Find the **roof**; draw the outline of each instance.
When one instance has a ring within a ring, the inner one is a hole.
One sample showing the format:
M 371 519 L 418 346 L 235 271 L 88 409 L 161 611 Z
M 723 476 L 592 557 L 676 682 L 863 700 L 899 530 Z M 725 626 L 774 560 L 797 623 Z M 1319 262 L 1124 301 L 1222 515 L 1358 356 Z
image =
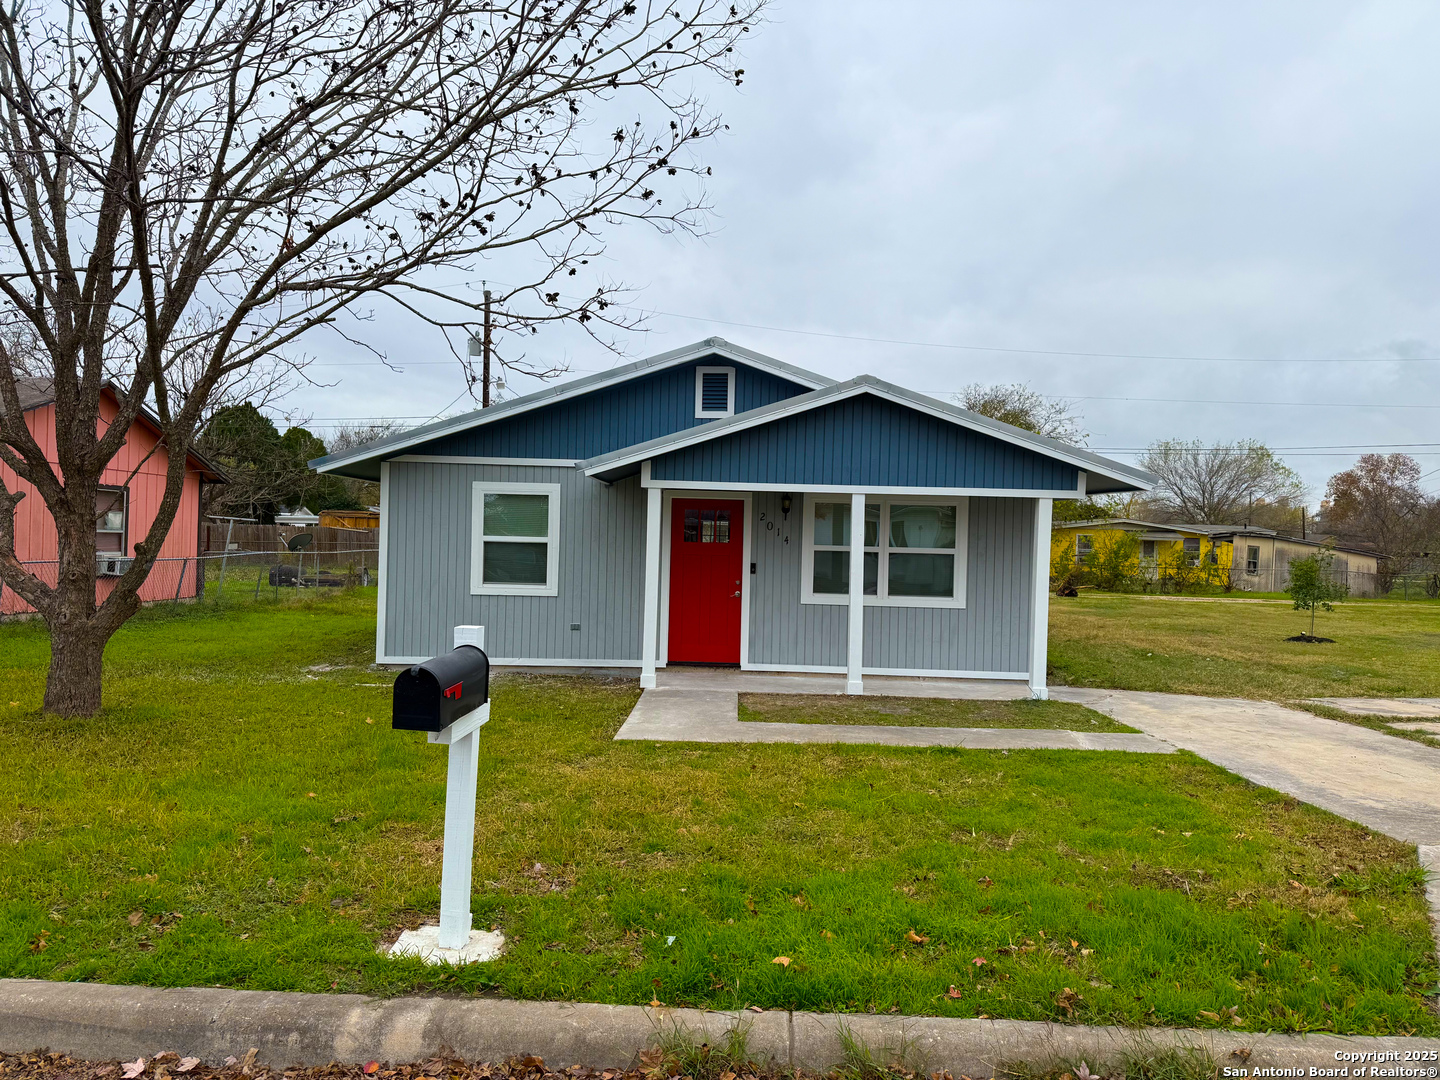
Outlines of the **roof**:
M 23 411 L 27 412 L 53 403 L 55 399 L 53 379 L 48 377 L 24 377 L 16 380 L 17 394 Z M 207 473 L 206 480 L 215 483 L 228 483 L 228 478 L 222 469 L 198 451 L 191 449 L 188 456 L 201 466 L 200 471 Z M 160 420 L 142 403 L 138 416 L 157 432 L 161 431 Z M 119 399 L 123 394 L 113 381 L 107 379 L 101 389 L 107 389 Z
M 643 460 L 737 432 L 862 394 L 870 394 L 1065 462 L 1115 485 L 1089 489 L 1101 491 L 1149 490 L 1158 480 L 1152 474 L 1081 449 L 863 374 L 845 382 L 831 384 L 808 393 L 619 450 L 580 463 L 586 474 L 604 479 L 620 475 Z
M 736 360 L 813 389 L 834 385 L 834 380 L 728 342 L 717 336 L 699 342 L 551 387 L 459 416 L 420 426 L 344 452 L 311 460 L 308 464 L 319 473 L 332 472 L 379 457 L 390 457 L 412 447 L 437 438 L 515 417 L 526 412 L 627 381 L 637 375 L 665 369 L 709 356 L 716 355 Z

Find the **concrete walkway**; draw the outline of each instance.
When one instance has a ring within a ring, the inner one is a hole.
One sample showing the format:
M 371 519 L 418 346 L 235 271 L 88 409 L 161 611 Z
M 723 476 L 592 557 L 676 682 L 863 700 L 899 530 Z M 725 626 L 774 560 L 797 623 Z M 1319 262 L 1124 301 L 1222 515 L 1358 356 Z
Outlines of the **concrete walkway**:
M 1079 688 L 1055 688 L 1052 697 L 1082 704 L 1175 746 L 1190 751 L 1256 783 L 1276 789 L 1391 836 L 1420 845 L 1440 845 L 1440 750 L 1380 732 L 1269 702 Z
M 1306 699 L 1311 703 L 1328 706 L 1353 715 L 1361 715 L 1402 718 L 1440 718 L 1440 698 L 1399 698 L 1393 699 L 1360 697 L 1356 698 L 1324 698 Z

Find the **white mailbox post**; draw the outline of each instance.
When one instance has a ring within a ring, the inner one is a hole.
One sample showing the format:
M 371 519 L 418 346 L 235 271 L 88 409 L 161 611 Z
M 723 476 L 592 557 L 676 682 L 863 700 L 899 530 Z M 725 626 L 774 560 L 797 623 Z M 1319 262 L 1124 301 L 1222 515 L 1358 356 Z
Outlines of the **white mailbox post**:
M 480 728 L 489 720 L 491 709 L 487 694 L 485 702 L 438 731 L 427 732 L 427 742 L 448 746 L 448 762 L 439 924 L 402 932 L 390 951 L 392 955 L 416 955 L 431 963 L 467 963 L 495 959 L 503 949 L 504 937 L 499 931 L 477 931 L 472 928 L 471 898 Z M 454 646 L 471 645 L 484 650 L 484 626 L 458 626 L 454 628 Z

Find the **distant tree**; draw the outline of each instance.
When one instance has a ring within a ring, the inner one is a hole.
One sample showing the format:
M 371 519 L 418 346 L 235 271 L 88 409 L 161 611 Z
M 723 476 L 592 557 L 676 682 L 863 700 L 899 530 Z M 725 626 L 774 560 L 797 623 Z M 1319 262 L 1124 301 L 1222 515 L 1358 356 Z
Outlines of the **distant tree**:
M 397 421 L 386 420 L 365 424 L 351 424 L 335 429 L 328 441 L 329 454 L 347 452 L 402 432 L 406 428 Z M 365 508 L 379 504 L 379 483 L 342 477 L 338 479 L 343 483 L 358 508 Z
M 1083 420 L 1069 400 L 1042 395 L 1024 383 L 990 385 L 975 382 L 964 388 L 954 399 L 969 411 L 1072 445 L 1083 446 L 1089 435 L 1082 428 Z
M 308 461 L 326 453 L 326 444 L 303 427 L 291 427 L 282 435 L 273 422 L 250 402 L 221 409 L 204 429 L 198 444 L 202 452 L 214 458 L 226 472 L 230 482 L 207 489 L 206 513 L 253 517 L 268 524 L 282 508 L 294 509 L 305 504 L 310 510 L 362 508 L 361 504 L 343 479 L 328 475 L 320 476 L 308 468 Z
M 1397 453 L 1389 455 L 1369 454 L 1361 456 L 1352 468 L 1336 474 L 1329 479 L 1322 507 L 1326 528 L 1351 543 L 1365 546 L 1383 554 L 1402 557 L 1413 552 L 1428 529 L 1433 511 L 1432 502 L 1420 488 L 1421 466 L 1412 456 Z
M 1140 466 L 1160 478 L 1148 501 L 1169 520 L 1178 522 L 1244 525 L 1254 505 L 1303 500 L 1304 487 L 1298 476 L 1260 442 L 1247 441 L 1212 447 L 1196 442 L 1164 441 L 1153 444 L 1141 459 Z
M 1325 549 L 1305 558 L 1291 561 L 1289 565 L 1289 582 L 1284 590 L 1292 597 L 1294 610 L 1309 611 L 1311 615 L 1310 637 L 1314 637 L 1316 609 L 1321 608 L 1328 612 L 1333 611 L 1333 602 L 1343 599 L 1348 591 L 1344 584 L 1333 579 L 1331 571 L 1334 559 L 1333 554 Z

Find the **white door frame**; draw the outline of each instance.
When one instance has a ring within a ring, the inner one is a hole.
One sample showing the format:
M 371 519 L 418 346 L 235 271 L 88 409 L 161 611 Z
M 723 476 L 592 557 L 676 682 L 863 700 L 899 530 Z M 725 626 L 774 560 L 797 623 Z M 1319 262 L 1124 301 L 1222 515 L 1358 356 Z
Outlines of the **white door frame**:
M 752 493 L 745 491 L 700 491 L 683 488 L 663 490 L 661 525 L 660 607 L 659 611 L 656 668 L 666 667 L 668 660 L 668 617 L 670 602 L 670 552 L 672 535 L 672 503 L 675 498 L 742 501 L 743 505 L 742 558 L 741 611 L 739 653 L 741 670 L 747 667 L 749 655 L 751 588 L 750 564 L 752 557 L 752 532 L 753 528 Z

